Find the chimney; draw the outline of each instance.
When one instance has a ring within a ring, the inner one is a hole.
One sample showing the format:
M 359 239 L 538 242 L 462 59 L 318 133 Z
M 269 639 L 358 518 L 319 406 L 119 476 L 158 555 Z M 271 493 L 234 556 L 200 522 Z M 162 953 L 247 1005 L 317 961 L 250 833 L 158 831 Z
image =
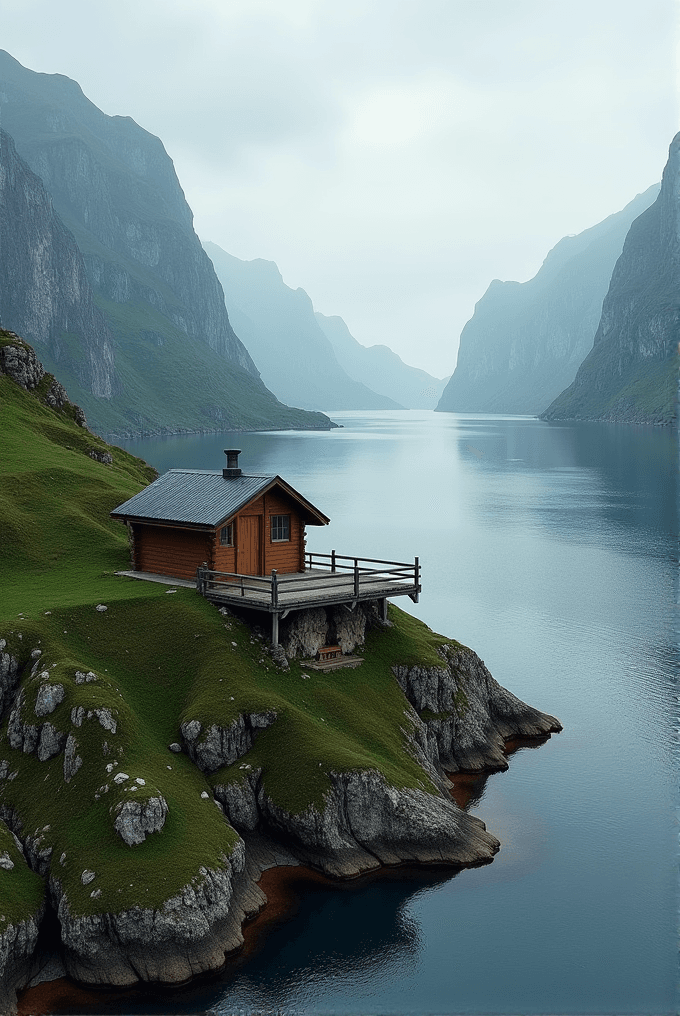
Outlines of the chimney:
M 238 465 L 238 457 L 240 453 L 241 449 L 225 449 L 224 452 L 227 457 L 227 464 L 226 468 L 223 468 L 223 478 L 234 478 L 240 476 L 242 472 Z

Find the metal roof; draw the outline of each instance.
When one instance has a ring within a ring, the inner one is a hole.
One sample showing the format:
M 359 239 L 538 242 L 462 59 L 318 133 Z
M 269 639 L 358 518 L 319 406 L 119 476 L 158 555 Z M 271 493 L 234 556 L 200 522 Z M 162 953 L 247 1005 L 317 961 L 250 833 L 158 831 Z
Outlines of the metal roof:
M 275 483 L 279 484 L 314 515 L 327 521 L 326 517 L 288 484 L 276 475 L 240 475 L 236 477 L 224 477 L 222 472 L 184 469 L 172 469 L 161 476 L 147 487 L 111 512 L 112 517 L 125 517 L 211 526 L 215 526 L 229 518 Z
M 274 480 L 276 476 L 241 476 L 224 478 L 222 472 L 210 471 L 173 469 L 160 477 L 143 490 L 115 509 L 111 514 L 115 516 L 127 516 L 214 526 L 232 515 L 253 499 Z

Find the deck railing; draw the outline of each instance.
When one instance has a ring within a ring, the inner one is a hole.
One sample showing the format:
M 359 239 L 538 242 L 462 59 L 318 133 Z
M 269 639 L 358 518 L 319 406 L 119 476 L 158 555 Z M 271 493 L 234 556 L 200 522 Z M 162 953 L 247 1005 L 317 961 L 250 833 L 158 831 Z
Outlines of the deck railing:
M 217 571 L 202 567 L 197 568 L 197 590 L 204 596 L 231 600 L 238 599 L 249 600 L 271 611 L 283 610 L 297 600 L 302 602 L 315 594 L 320 597 L 347 594 L 349 600 L 358 598 L 373 590 L 377 598 L 381 596 L 380 587 L 397 589 L 404 587 L 403 591 L 416 597 L 420 591 L 420 563 L 417 557 L 410 563 L 370 559 L 340 555 L 333 551 L 328 555 L 309 551 L 305 556 L 305 563 L 310 572 L 279 576 L 275 569 L 267 576 L 257 576 Z

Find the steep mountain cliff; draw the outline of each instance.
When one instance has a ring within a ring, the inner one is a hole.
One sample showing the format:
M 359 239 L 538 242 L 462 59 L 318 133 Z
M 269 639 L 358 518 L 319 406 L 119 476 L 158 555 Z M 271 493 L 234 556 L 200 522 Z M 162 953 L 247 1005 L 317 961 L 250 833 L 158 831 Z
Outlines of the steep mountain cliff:
M 622 210 L 580 234 L 563 238 L 549 253 L 537 275 L 526 283 L 493 281 L 475 308 L 474 315 L 462 331 L 456 369 L 437 407 L 439 411 L 480 412 L 537 415 L 574 379 L 579 366 L 591 348 L 614 265 L 620 253 L 631 222 L 653 202 L 658 192 L 657 184 L 639 195 Z
M 100 399 L 110 399 L 118 387 L 114 369 L 113 339 L 101 312 L 95 307 L 82 257 L 73 237 L 55 213 L 50 198 L 41 181 L 17 155 L 13 141 L 9 135 L 0 129 L 0 321 L 6 323 L 49 354 L 50 360 L 62 370 L 76 377 L 82 387 Z
M 573 382 L 541 416 L 548 420 L 580 419 L 639 423 L 670 424 L 676 419 L 680 330 L 680 137 L 678 133 L 671 144 L 659 194 L 655 202 L 633 222 L 614 270 L 592 349 L 580 368 Z
M 385 345 L 362 346 L 351 334 L 344 320 L 338 316 L 327 316 L 316 312 L 316 320 L 331 343 L 338 361 L 351 377 L 362 382 L 378 393 L 395 398 L 408 409 L 433 409 L 439 400 L 448 380 L 435 378 L 423 370 L 408 365 L 391 349 Z
M 24 68 L 8 54 L 0 50 L 0 105 L 3 126 L 14 139 L 18 153 L 41 179 L 61 220 L 76 239 L 96 303 L 115 340 L 113 369 L 116 380 L 109 390 L 83 383 L 83 371 L 74 369 L 79 357 L 54 359 L 52 348 L 10 316 L 2 320 L 5 326 L 31 334 L 48 366 L 66 383 L 96 429 L 119 434 L 166 430 L 251 429 L 266 427 L 329 427 L 328 419 L 283 407 L 265 387 L 252 360 L 230 325 L 219 280 L 193 229 L 191 213 L 163 144 L 127 117 L 108 117 L 85 97 L 77 83 L 61 75 L 38 74 Z M 3 240 L 6 253 L 22 227 L 13 224 Z
M 403 407 L 387 396 L 378 394 L 349 376 L 338 361 L 331 344 L 315 319 L 312 303 L 306 291 L 286 286 L 275 263 L 264 260 L 243 261 L 229 254 L 213 242 L 205 242 L 204 247 L 211 259 L 224 290 L 231 317 L 246 346 L 260 368 L 264 382 L 282 400 L 307 409 L 399 409 Z

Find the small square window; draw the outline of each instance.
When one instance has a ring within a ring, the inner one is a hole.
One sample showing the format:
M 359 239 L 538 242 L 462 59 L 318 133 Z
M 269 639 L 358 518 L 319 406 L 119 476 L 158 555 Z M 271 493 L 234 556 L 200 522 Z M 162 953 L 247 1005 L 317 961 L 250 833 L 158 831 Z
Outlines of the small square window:
M 233 523 L 223 527 L 220 530 L 220 545 L 229 547 L 233 546 Z
M 290 515 L 273 515 L 271 518 L 271 538 L 272 542 L 281 542 L 290 540 Z

